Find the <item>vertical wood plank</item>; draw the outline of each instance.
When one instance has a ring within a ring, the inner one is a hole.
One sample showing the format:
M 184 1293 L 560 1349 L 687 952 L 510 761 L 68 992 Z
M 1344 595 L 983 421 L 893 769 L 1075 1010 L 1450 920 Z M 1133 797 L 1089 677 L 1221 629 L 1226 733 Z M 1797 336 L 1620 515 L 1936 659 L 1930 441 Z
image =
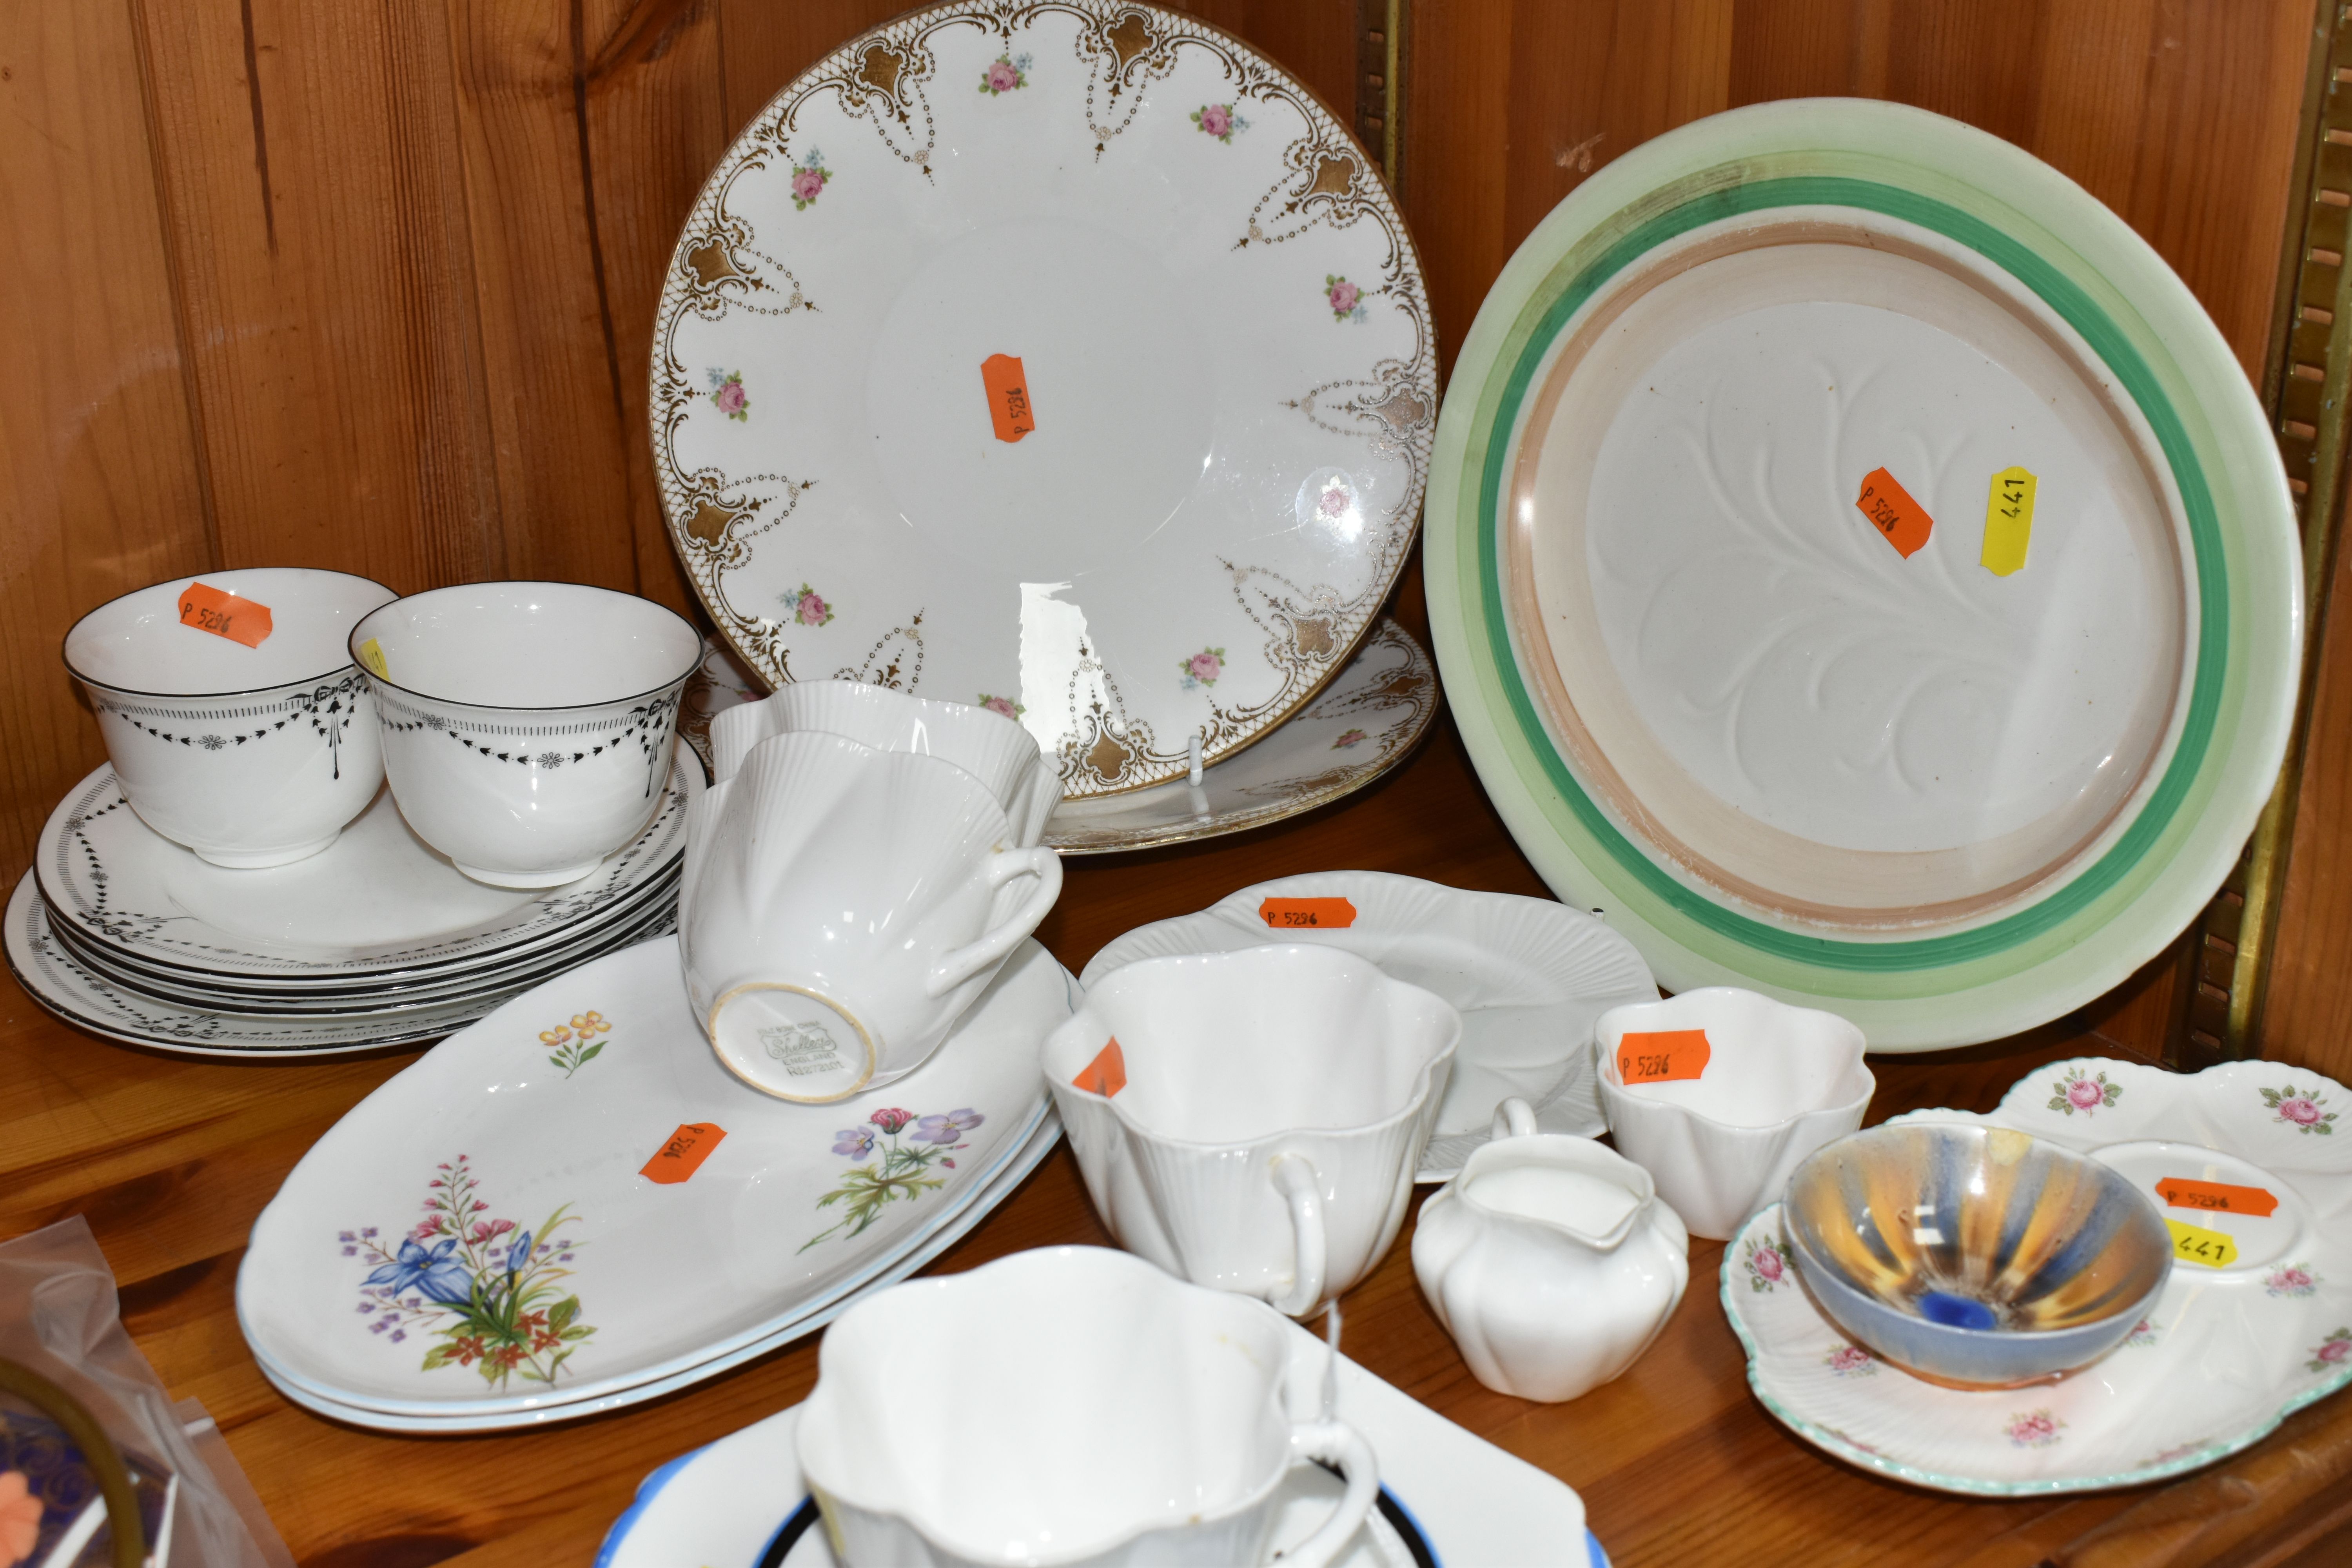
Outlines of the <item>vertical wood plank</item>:
M 131 0 L 142 31 L 168 233 L 177 269 L 224 563 L 302 563 L 360 572 L 401 590 L 504 574 L 496 473 L 484 388 L 446 18 L 404 0 L 354 0 L 326 6 L 285 0 Z
M 632 591 L 639 577 L 631 521 L 622 368 L 596 213 L 592 152 L 585 121 L 585 7 L 570 0 L 495 5 L 455 0 L 449 9 L 488 405 L 495 445 L 506 571 L 517 577 L 577 581 Z
M 208 541 L 203 481 L 192 429 L 129 11 L 91 0 L 9 0 L 0 7 L 0 101 L 9 117 L 0 155 L 0 349 L 10 373 L 0 383 L 0 869 L 10 885 L 28 863 L 39 827 L 58 797 L 104 755 L 95 727 L 70 688 L 58 655 L 61 637 L 77 615 L 126 590 L 217 563 Z
M 726 147 L 729 132 L 721 70 L 723 52 L 717 0 L 666 0 L 657 5 L 625 0 L 596 0 L 585 6 L 583 107 L 599 240 L 619 373 L 630 500 L 631 542 L 637 565 L 637 591 L 677 609 L 699 614 L 698 603 L 669 541 L 652 468 L 647 405 L 654 319 L 674 244 L 705 178 Z

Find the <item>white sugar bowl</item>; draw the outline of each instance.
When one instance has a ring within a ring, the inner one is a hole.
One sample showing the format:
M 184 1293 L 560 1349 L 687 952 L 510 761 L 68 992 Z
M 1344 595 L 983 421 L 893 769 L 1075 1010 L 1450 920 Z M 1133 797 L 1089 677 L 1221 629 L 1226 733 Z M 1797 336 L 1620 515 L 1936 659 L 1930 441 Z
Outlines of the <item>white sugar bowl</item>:
M 1649 1347 L 1678 1304 L 1688 1283 L 1688 1232 L 1673 1208 L 1656 1196 L 1649 1173 L 1589 1138 L 1539 1133 L 1528 1103 L 1513 1098 L 1496 1112 L 1493 1140 L 1469 1155 L 1459 1173 L 1429 1198 L 1421 1210 L 1412 1250 L 1414 1271 L 1428 1301 L 1481 1383 L 1501 1393 L 1548 1403 L 1574 1399 L 1621 1374 Z

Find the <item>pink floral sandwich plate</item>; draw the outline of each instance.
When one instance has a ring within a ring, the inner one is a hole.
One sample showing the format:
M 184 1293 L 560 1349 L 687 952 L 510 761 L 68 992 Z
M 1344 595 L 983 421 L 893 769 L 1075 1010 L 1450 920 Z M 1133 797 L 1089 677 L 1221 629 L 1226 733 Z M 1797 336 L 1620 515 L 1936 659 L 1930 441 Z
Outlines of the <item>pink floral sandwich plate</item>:
M 2126 1061 L 2082 1058 L 2042 1068 L 2018 1082 L 1988 1116 L 1937 1109 L 1897 1116 L 1891 1124 L 1965 1123 L 2021 1131 L 2095 1158 L 2122 1174 L 2156 1204 L 2174 1243 L 2170 1278 L 2120 1347 L 2057 1382 L 1987 1392 L 1936 1386 L 1881 1362 L 1841 1333 L 1809 1299 L 1787 1248 L 1779 1203 L 1752 1217 L 1725 1251 L 1720 1299 L 1748 1354 L 1749 1385 L 1774 1416 L 1808 1441 L 1863 1468 L 1941 1490 L 1998 1497 L 2087 1490 L 2158 1481 L 2218 1461 L 2258 1441 L 2291 1413 L 2352 1383 L 2352 1145 L 2340 1131 L 2352 1090 L 2305 1070 L 2263 1061 L 2232 1062 L 2188 1076 Z
M 478 1431 L 573 1418 L 637 1402 L 708 1377 L 816 1328 L 861 1293 L 895 1281 L 934 1256 L 1011 1192 L 1059 1134 L 1035 1064 L 1038 1042 L 1071 1012 L 1074 983 L 1041 947 L 1024 943 L 929 1062 L 880 1094 L 829 1105 L 798 1105 L 758 1093 L 723 1070 L 701 1037 L 686 1000 L 676 940 L 663 938 L 595 962 L 520 996 L 381 1087 L 313 1146 L 257 1222 L 237 1284 L 239 1324 L 268 1379 L 298 1404 L 358 1425 L 403 1431 Z
M 44 826 L 34 862 L 7 904 L 5 941 L 8 963 L 34 999 L 68 1023 L 108 1038 L 188 1055 L 303 1057 L 415 1043 L 451 1033 L 540 982 L 673 927 L 688 806 L 704 789 L 701 766 L 683 749 L 674 754 L 643 828 L 581 879 L 545 890 L 492 888 L 467 878 L 415 836 L 385 790 L 324 850 L 290 864 L 256 869 L 216 867 L 151 829 L 129 806 L 110 767 L 101 767 L 63 798 Z
M 1010 711 L 1035 736 L 1073 801 L 1181 779 L 1265 736 L 1308 704 L 1370 632 L 1413 537 L 1436 402 L 1434 340 L 1417 255 L 1370 159 L 1304 87 L 1246 46 L 1186 16 L 1118 0 L 1028 6 L 957 0 L 901 16 L 829 54 L 764 108 L 718 163 L 678 238 L 656 317 L 650 390 L 655 460 L 673 541 L 719 630 L 765 684 L 841 676 Z
M 1452 374 L 1432 463 L 1426 561 L 1433 638 L 1449 700 L 1481 780 L 1523 850 L 1567 903 L 1605 909 L 1673 991 L 1741 985 L 1851 1018 L 1877 1050 L 1920 1050 L 2003 1037 L 2042 1023 L 2116 984 L 2180 931 L 2233 866 L 2272 787 L 2292 720 L 2301 642 L 2300 555 L 2289 494 L 2268 423 L 2232 352 L 2184 285 L 2122 220 L 2031 154 L 1956 121 L 1893 103 L 1818 99 L 1744 107 L 1657 137 L 1590 176 L 1534 230 L 1489 292 Z
M 1378 1456 L 1381 1489 L 1377 1508 L 1337 1561 L 1346 1568 L 1434 1568 L 1437 1563 L 1547 1563 L 1607 1568 L 1608 1558 L 1587 1529 L 1581 1499 L 1560 1481 L 1475 1437 L 1344 1358 L 1337 1363 L 1332 1413 L 1364 1436 Z M 762 1568 L 833 1568 L 837 1562 L 798 1465 L 794 1439 L 803 1407 L 795 1406 L 661 1467 L 641 1482 L 635 1502 L 611 1528 L 593 1568 L 669 1568 L 683 1563 Z M 1338 1479 L 1308 1465 L 1282 1484 L 1282 1510 L 1273 1541 L 1278 1554 L 1297 1546 L 1328 1515 L 1342 1489 Z M 1296 1327 L 1289 1330 L 1286 1405 L 1294 1413 L 1320 1409 L 1330 1357 L 1319 1339 Z
M 1432 991 L 1461 1014 L 1463 1030 L 1430 1142 L 1419 1160 L 1418 1182 L 1449 1180 L 1470 1152 L 1488 1142 L 1499 1104 L 1514 1097 L 1532 1106 L 1536 1131 L 1593 1137 L 1605 1130 L 1593 1049 L 1595 1021 L 1612 1007 L 1657 1000 L 1658 990 L 1640 952 L 1601 920 L 1548 900 L 1460 889 L 1417 879 L 1379 872 L 1339 871 L 1287 878 L 1244 888 L 1198 913 L 1137 928 L 1110 942 L 1087 963 L 1080 981 L 1087 988 L 1127 963 L 1176 954 L 1229 952 L 1272 942 L 1329 945 L 1370 960 L 1391 977 Z

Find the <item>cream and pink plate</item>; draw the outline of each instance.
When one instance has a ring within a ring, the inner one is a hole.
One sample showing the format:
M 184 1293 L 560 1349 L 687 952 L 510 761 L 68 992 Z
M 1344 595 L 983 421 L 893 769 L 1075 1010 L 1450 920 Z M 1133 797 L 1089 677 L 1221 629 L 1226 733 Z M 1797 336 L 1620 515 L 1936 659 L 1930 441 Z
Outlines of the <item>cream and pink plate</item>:
M 1414 536 L 1436 406 L 1435 339 L 1416 252 L 1371 160 L 1305 87 L 1244 44 L 1185 15 L 1118 0 L 1021 7 L 954 0 L 900 16 L 833 51 L 786 87 L 742 131 L 711 174 L 679 235 L 656 315 L 650 397 L 656 469 L 674 543 L 719 631 L 766 684 L 841 676 L 1008 711 L 1036 737 L 1072 800 L 1162 784 L 1237 752 L 1303 710 L 1369 633 Z
M 1435 652 L 1467 749 L 1506 825 L 1564 902 L 1606 908 L 1672 990 L 1737 984 L 1846 1016 L 1882 1050 L 1927 1049 L 2016 1034 L 2111 988 L 2179 933 L 2232 867 L 2272 787 L 2293 716 L 2302 621 L 2298 532 L 2271 428 L 2233 353 L 2186 287 L 2119 217 L 2031 154 L 1958 122 L 1893 103 L 1820 99 L 1763 104 L 1705 119 L 1644 143 L 1588 178 L 1529 235 L 1486 299 L 1451 377 L 1432 466 L 1426 563 Z
M 1864 1469 L 1937 1489 L 1996 1498 L 2088 1490 L 2154 1482 L 2211 1464 L 2257 1442 L 2289 1414 L 2352 1383 L 2352 1089 L 2305 1070 L 2263 1061 L 2232 1062 L 2188 1076 L 2125 1061 L 2077 1058 L 2030 1073 L 1987 1115 L 1933 1109 L 1896 1118 L 1901 1122 L 1959 1122 L 2017 1129 L 2101 1159 L 2134 1180 L 2175 1226 L 2177 1257 L 2162 1297 L 2120 1348 L 2056 1384 L 1994 1392 L 1958 1391 L 1922 1383 L 1852 1343 L 1811 1304 L 1787 1256 L 1777 1203 L 1749 1220 L 1723 1256 L 1721 1301 L 1748 1354 L 1749 1384 L 1769 1411 L 1801 1437 Z M 2235 1210 L 2210 1208 L 2218 1192 Z

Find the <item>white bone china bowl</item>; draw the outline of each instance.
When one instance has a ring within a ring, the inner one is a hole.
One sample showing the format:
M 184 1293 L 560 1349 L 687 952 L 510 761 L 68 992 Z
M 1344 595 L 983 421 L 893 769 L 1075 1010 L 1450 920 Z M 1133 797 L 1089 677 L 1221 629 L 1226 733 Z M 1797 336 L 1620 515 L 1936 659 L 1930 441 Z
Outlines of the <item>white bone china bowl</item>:
M 115 773 L 133 811 L 152 828 L 215 865 L 243 868 L 287 864 L 325 849 L 373 797 L 383 779 L 375 707 L 346 649 L 346 635 L 358 620 L 393 597 L 392 590 L 362 576 L 301 568 L 259 568 L 205 574 L 151 585 L 101 605 L 79 620 L 64 638 L 63 661 L 92 702 Z M 182 622 L 182 598 L 199 584 L 268 608 L 270 628 L 254 645 Z
M 1650 1172 L 1658 1188 L 1696 1236 L 1728 1239 L 1755 1213 L 1779 1198 L 1795 1167 L 1817 1149 L 1858 1129 L 1875 1088 L 1864 1063 L 1865 1037 L 1852 1022 L 1831 1013 L 1790 1005 L 1757 993 L 1730 987 L 1706 987 L 1663 1001 L 1612 1008 L 1595 1026 L 1602 1106 L 1618 1150 Z M 1696 1078 L 1627 1083 L 1620 1051 L 1628 1034 L 1702 1031 L 1710 1050 L 1703 1071 Z
M 637 831 L 659 805 L 668 769 L 681 689 L 702 658 L 699 634 L 675 612 L 635 595 L 577 584 L 490 581 L 440 589 L 395 600 L 369 616 L 350 632 L 350 658 L 364 670 L 381 708 L 385 770 L 403 814 L 420 837 L 475 879 L 504 888 L 551 887 L 579 879 Z

